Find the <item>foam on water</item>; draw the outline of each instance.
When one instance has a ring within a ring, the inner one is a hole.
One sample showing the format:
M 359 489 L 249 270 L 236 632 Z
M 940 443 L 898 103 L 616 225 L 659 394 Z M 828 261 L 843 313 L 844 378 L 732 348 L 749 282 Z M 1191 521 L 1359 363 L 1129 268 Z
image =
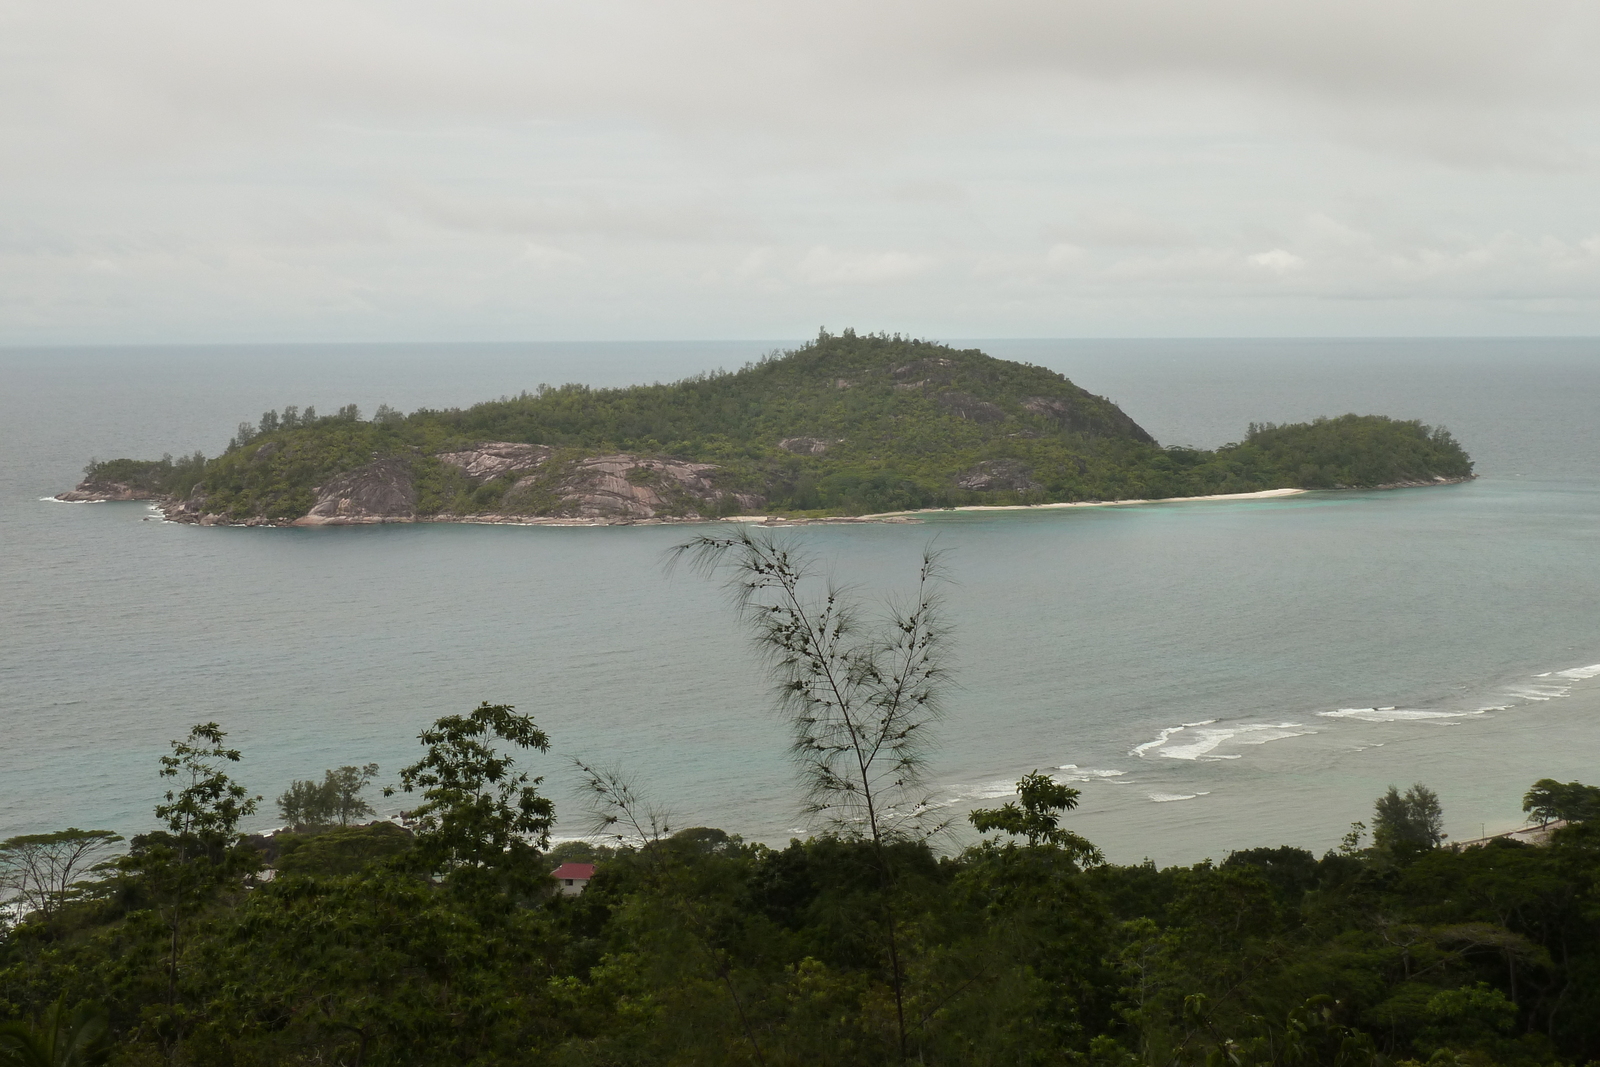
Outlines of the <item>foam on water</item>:
M 981 786 L 973 787 L 958 787 L 955 796 L 945 804 L 958 803 L 964 800 L 988 800 L 1016 796 L 1016 780 L 998 780 Z
M 1512 700 L 1508 703 L 1487 704 L 1471 709 L 1422 709 L 1388 706 L 1349 708 L 1317 712 L 1318 716 L 1329 719 L 1379 723 L 1412 722 L 1450 725 L 1485 714 L 1512 710 L 1520 704 L 1541 703 L 1561 698 L 1571 693 L 1575 683 L 1600 678 L 1600 663 L 1586 666 L 1543 672 L 1532 676 L 1532 681 L 1508 684 L 1499 690 Z
M 1208 726 L 1216 722 L 1215 718 L 1191 723 L 1185 723 L 1161 730 L 1157 738 L 1151 741 L 1135 746 L 1130 750 L 1129 754 L 1143 758 L 1147 752 L 1159 748 L 1167 743 L 1172 736 L 1187 729 Z
M 1132 754 L 1145 758 L 1152 754 L 1165 758 L 1183 760 L 1231 760 L 1241 758 L 1243 754 L 1216 751 L 1226 745 L 1261 745 L 1273 741 L 1313 734 L 1319 731 L 1294 722 L 1262 723 L 1243 723 L 1218 726 L 1215 719 L 1202 723 L 1187 724 L 1163 730 L 1158 738 L 1135 747 Z M 1185 734 L 1180 743 L 1173 743 L 1179 734 Z
M 1057 768 L 1064 773 L 1053 776 L 1061 781 L 1084 782 L 1093 781 L 1109 781 L 1124 776 L 1126 772 L 1117 770 L 1082 769 L 1071 763 Z
M 1192 800 L 1202 796 L 1210 795 L 1209 791 L 1183 794 L 1157 793 L 1147 794 L 1150 800 L 1157 803 L 1165 803 Z
M 1474 711 L 1433 711 L 1388 707 L 1384 708 L 1344 708 L 1316 713 L 1321 717 L 1378 723 L 1418 721 L 1453 720 L 1482 713 Z
M 1570 685 L 1513 685 L 1506 687 L 1505 692 L 1516 700 L 1542 702 L 1565 696 L 1570 690 Z
M 1025 772 L 1019 772 L 1016 776 L 1004 779 L 998 779 L 979 785 L 959 785 L 954 787 L 948 799 L 936 802 L 933 806 L 946 807 L 969 801 L 981 801 L 1013 797 L 1017 795 L 1017 781 Z M 1087 769 L 1068 764 L 1060 767 L 1051 776 L 1055 781 L 1080 783 L 1109 781 L 1115 784 L 1115 780 L 1125 775 L 1125 771 L 1110 769 Z
M 1600 663 L 1588 666 L 1572 668 L 1562 671 L 1554 672 L 1557 677 L 1567 678 L 1575 680 L 1587 680 L 1600 676 Z

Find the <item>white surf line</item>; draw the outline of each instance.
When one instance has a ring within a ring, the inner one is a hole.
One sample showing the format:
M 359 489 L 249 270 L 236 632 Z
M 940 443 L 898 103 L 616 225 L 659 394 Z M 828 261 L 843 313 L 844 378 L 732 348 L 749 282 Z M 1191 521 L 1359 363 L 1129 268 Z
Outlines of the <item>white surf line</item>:
M 1574 668 L 1542 674 L 1535 677 L 1547 677 L 1552 675 L 1558 677 L 1576 680 L 1587 680 L 1600 676 L 1600 664 Z
M 1502 685 L 1499 692 L 1513 699 L 1513 703 L 1488 705 L 1466 709 L 1409 709 L 1392 706 L 1328 710 L 1316 712 L 1319 717 L 1379 723 L 1400 722 L 1431 722 L 1437 725 L 1455 725 L 1460 721 L 1494 712 L 1509 711 L 1521 706 L 1552 701 L 1569 695 L 1576 683 L 1600 677 L 1600 663 L 1534 674 L 1532 680 Z
M 1218 724 L 1216 719 L 1204 722 L 1190 723 L 1164 729 L 1157 738 L 1134 747 L 1129 754 L 1144 759 L 1153 756 L 1178 760 L 1206 762 L 1241 759 L 1243 752 L 1216 752 L 1223 745 L 1235 747 L 1258 746 L 1275 741 L 1310 735 L 1321 731 L 1298 722 L 1233 722 Z
M 1224 501 L 1280 498 L 1311 492 L 1300 488 L 1282 488 L 1255 492 L 1162 498 L 1064 502 L 1029 505 L 972 505 L 949 508 L 931 508 L 865 515 L 858 518 L 873 519 L 905 515 L 936 514 L 946 512 L 994 512 L 1116 507 L 1187 502 Z

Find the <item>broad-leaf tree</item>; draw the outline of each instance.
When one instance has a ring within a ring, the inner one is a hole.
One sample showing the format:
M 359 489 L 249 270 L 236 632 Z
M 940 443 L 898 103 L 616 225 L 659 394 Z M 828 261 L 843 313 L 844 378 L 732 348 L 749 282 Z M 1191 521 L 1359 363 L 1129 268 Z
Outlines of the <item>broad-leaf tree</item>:
M 1051 776 L 1035 771 L 1017 782 L 1017 802 L 1009 802 L 997 809 L 977 809 L 969 813 L 969 820 L 980 833 L 999 831 L 1015 837 L 1025 837 L 1030 847 L 1048 846 L 1065 850 L 1080 862 L 1099 863 L 1102 857 L 1098 849 L 1077 833 L 1058 827 L 1060 814 L 1077 808 L 1080 791 L 1055 781 Z
M 277 804 L 280 815 L 289 826 L 305 826 L 348 825 L 354 820 L 375 814 L 374 810 L 361 794 L 380 768 L 377 763 L 369 763 L 362 767 L 346 766 L 326 771 L 322 782 L 296 780 L 278 799 Z
M 547 846 L 554 819 L 554 803 L 537 792 L 543 779 L 516 768 L 516 757 L 495 747 L 496 740 L 524 750 L 548 751 L 550 741 L 529 716 L 517 714 L 513 706 L 483 703 L 469 714 L 444 716 L 418 735 L 426 750 L 422 759 L 400 771 L 400 790 L 420 793 L 423 802 L 410 812 L 418 837 L 406 859 L 427 871 L 444 874 L 460 884 L 481 882 L 484 874 L 507 874 L 529 878 L 540 851 Z
M 152 902 L 166 941 L 164 1009 L 150 1018 L 170 1057 L 184 1034 L 184 1013 L 178 1004 L 180 969 L 190 922 L 197 913 L 223 889 L 240 886 L 244 877 L 260 868 L 259 854 L 242 843 L 239 822 L 256 811 L 259 800 L 227 773 L 227 764 L 240 762 L 241 753 L 224 745 L 226 734 L 215 721 L 194 726 L 185 740 L 171 742 L 171 753 L 160 758 L 160 776 L 173 782 L 154 812 L 167 829 L 133 838 L 131 854 L 122 862 L 125 870 L 136 875 L 143 893 Z
M 0 842 L 0 900 L 15 900 L 22 915 L 35 914 L 47 923 L 75 895 L 82 882 L 105 860 L 122 837 L 110 831 L 69 829 L 50 833 L 18 836 Z
M 1523 811 L 1544 824 L 1554 821 L 1579 822 L 1595 818 L 1600 812 L 1600 787 L 1590 786 L 1577 781 L 1565 783 L 1546 778 L 1536 782 L 1524 796 Z

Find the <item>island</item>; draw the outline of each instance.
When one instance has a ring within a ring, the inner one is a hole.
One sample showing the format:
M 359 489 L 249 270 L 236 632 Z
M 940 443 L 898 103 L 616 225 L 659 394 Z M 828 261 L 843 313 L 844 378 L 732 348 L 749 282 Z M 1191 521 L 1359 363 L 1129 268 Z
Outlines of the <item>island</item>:
M 836 521 L 959 507 L 998 507 L 1193 497 L 1295 489 L 1391 488 L 1460 482 L 1473 477 L 1473 462 L 1447 430 L 1385 416 L 1348 414 L 1294 425 L 1251 424 L 1242 440 L 1211 450 L 1163 446 L 1111 401 L 1088 392 L 1053 370 L 922 340 L 845 330 L 730 371 L 700 375 L 673 383 L 602 389 L 579 385 L 549 386 L 469 407 L 401 413 L 383 405 L 367 420 L 353 404 L 325 417 L 293 406 L 242 425 L 221 456 L 90 461 L 84 481 L 58 500 L 154 500 L 169 520 L 207 525 L 333 525 L 429 521 L 587 524 L 679 522 L 750 516 Z

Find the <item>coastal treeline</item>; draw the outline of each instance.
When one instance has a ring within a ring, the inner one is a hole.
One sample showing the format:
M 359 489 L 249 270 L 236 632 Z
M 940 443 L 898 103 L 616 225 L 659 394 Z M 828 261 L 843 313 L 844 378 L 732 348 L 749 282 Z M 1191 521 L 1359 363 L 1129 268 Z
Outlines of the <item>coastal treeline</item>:
M 92 458 L 83 472 L 87 482 L 104 485 L 121 485 L 146 494 L 185 497 L 200 483 L 208 467 L 208 459 L 199 451 L 175 460 L 169 453 L 158 460 L 117 459 L 104 461 Z
M 1539 847 L 1504 839 L 1460 850 L 1377 818 L 1382 846 L 1354 841 L 1319 858 L 1296 847 L 1249 848 L 1188 868 L 1104 865 L 1055 832 L 1061 797 L 1034 804 L 1009 832 L 947 856 L 927 841 L 900 839 L 879 852 L 864 838 L 825 833 L 775 849 L 713 828 L 670 829 L 628 843 L 503 850 L 494 828 L 518 823 L 520 797 L 491 803 L 441 785 L 437 821 L 411 832 L 386 821 L 359 827 L 307 826 L 263 839 L 240 836 L 230 814 L 184 788 L 191 828 L 139 834 L 124 857 L 35 893 L 0 940 L 0 1015 L 30 1040 L 56 1022 L 102 1034 L 103 1062 L 122 1064 L 1102 1064 L 1584 1064 L 1600 1055 L 1600 824 L 1567 823 Z M 596 862 L 595 877 L 581 897 L 556 896 L 548 872 L 570 859 Z M 4 842 L 0 858 L 85 843 L 69 831 Z M 890 944 L 897 952 L 906 1050 L 901 1051 Z
M 1294 426 L 1254 425 L 1243 440 L 1212 451 L 1161 446 L 1110 400 L 1089 393 L 1052 370 L 925 341 L 844 331 L 729 372 L 701 375 L 674 383 L 601 390 L 580 385 L 549 386 L 461 409 L 421 409 L 406 416 L 385 407 L 365 421 L 353 404 L 328 417 L 292 406 L 241 426 L 223 454 L 206 462 L 198 479 L 147 464 L 137 476 L 176 498 L 200 489 L 206 511 L 233 519 L 293 520 L 313 507 L 316 487 L 381 458 L 403 459 L 415 484 L 417 515 L 536 513 L 555 499 L 567 464 L 596 455 L 624 453 L 715 465 L 727 508 L 738 508 L 733 493 L 760 497 L 768 510 L 800 515 L 861 514 L 930 507 L 1175 497 L 1284 488 L 1362 487 L 1469 477 L 1473 463 L 1445 429 L 1385 417 L 1348 415 Z M 552 448 L 540 486 L 530 487 L 527 471 L 474 479 L 438 457 L 486 442 L 524 443 Z M 87 483 L 116 483 L 134 460 L 90 468 Z

